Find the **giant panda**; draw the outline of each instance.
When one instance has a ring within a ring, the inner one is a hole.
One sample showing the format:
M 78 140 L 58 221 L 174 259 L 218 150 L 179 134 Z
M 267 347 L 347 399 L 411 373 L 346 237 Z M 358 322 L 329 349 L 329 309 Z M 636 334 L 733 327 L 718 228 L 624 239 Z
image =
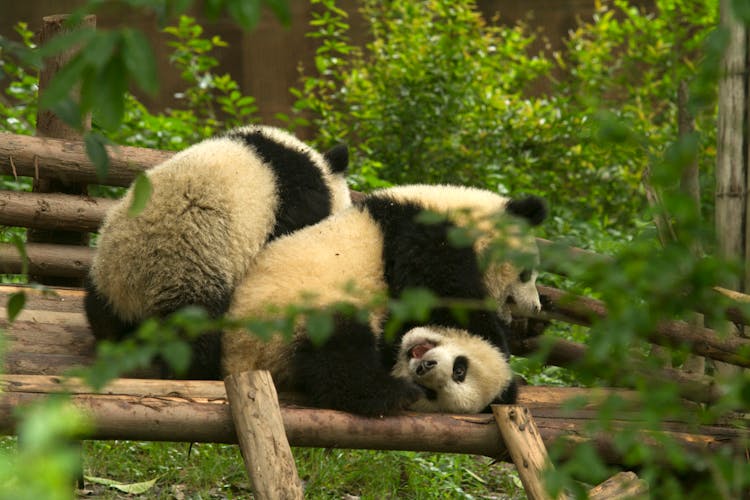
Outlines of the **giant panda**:
M 487 264 L 485 257 L 493 238 L 502 237 L 518 252 L 537 255 L 536 242 L 522 230 L 522 226 L 540 224 L 546 216 L 546 206 L 539 197 L 511 199 L 486 190 L 451 185 L 409 185 L 376 191 L 342 212 L 269 244 L 237 287 L 228 316 L 235 321 L 250 317 L 270 318 L 294 303 L 316 308 L 343 303 L 364 306 L 381 296 L 398 297 L 408 288 L 421 287 L 444 299 L 492 301 L 498 309 L 477 308 L 466 311 L 464 322 L 447 306 L 434 308 L 423 321 L 403 324 L 392 340 L 382 334 L 387 310 L 375 310 L 366 323 L 336 315 L 332 335 L 319 347 L 306 334 L 304 325 L 298 325 L 291 343 L 278 334 L 266 341 L 239 328 L 226 330 L 222 340 L 222 364 L 225 375 L 251 369 L 269 369 L 280 390 L 302 390 L 316 405 L 369 415 L 390 414 L 415 405 L 421 409 L 443 410 L 462 409 L 475 411 L 488 405 L 487 395 L 469 405 L 452 400 L 459 391 L 435 394 L 440 388 L 431 388 L 411 375 L 409 357 L 422 357 L 423 349 L 401 352 L 407 332 L 423 327 L 436 332 L 442 329 L 465 329 L 477 342 L 441 333 L 458 348 L 489 345 L 496 349 L 493 375 L 500 384 L 492 396 L 509 403 L 515 400 L 516 387 L 507 364 L 508 350 L 504 312 L 509 297 L 520 307 L 536 312 L 542 307 L 534 282 L 537 273 L 518 266 L 513 259 Z M 459 228 L 476 232 L 473 244 L 458 246 L 451 239 Z M 472 347 L 464 354 L 470 365 L 483 364 L 484 354 L 472 359 Z M 438 221 L 424 219 L 425 210 L 445 216 Z M 494 217 L 511 224 L 493 225 Z M 481 386 L 488 374 L 479 375 Z
M 134 330 L 144 319 L 152 316 L 163 317 L 186 306 L 200 306 L 212 317 L 220 317 L 228 308 L 233 290 L 263 246 L 274 239 L 314 223 L 350 205 L 351 201 L 345 177 L 348 165 L 348 150 L 340 144 L 323 155 L 283 130 L 271 126 L 252 125 L 237 128 L 189 147 L 146 172 L 152 188 L 152 193 L 144 210 L 134 217 L 127 214 L 133 200 L 133 186 L 107 214 L 99 233 L 98 244 L 86 284 L 85 311 L 96 339 L 120 340 Z M 186 376 L 190 378 L 215 378 L 220 375 L 218 334 L 202 336 L 193 350 L 196 356 Z

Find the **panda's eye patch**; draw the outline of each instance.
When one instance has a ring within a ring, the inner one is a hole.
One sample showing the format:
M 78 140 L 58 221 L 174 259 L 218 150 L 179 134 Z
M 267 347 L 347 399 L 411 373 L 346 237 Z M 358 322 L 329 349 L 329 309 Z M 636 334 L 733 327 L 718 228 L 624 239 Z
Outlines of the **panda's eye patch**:
M 525 269 L 519 274 L 519 278 L 522 283 L 526 283 L 527 282 L 531 279 L 532 275 L 532 271 L 529 269 Z
M 465 380 L 468 369 L 468 359 L 464 356 L 458 356 L 454 361 L 453 369 L 452 378 L 455 382 L 461 383 Z

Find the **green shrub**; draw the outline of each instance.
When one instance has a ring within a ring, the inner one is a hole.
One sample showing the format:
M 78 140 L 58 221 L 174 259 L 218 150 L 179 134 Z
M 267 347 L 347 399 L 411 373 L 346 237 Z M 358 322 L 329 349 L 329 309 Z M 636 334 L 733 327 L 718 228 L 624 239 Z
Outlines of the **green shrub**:
M 602 2 L 594 19 L 574 31 L 563 52 L 551 56 L 528 53 L 535 36 L 522 24 L 510 27 L 486 24 L 471 0 L 432 0 L 423 2 L 363 1 L 362 13 L 370 27 L 371 41 L 361 50 L 348 41 L 346 14 L 331 0 L 315 0 L 321 11 L 313 18 L 311 35 L 320 40 L 315 62 L 316 75 L 305 74 L 297 90 L 296 110 L 307 112 L 323 143 L 341 139 L 351 144 L 355 168 L 353 180 L 357 188 L 365 190 L 385 184 L 453 182 L 476 185 L 507 192 L 533 192 L 548 198 L 555 215 L 578 221 L 596 220 L 600 226 L 632 229 L 645 204 L 639 181 L 645 169 L 676 135 L 676 94 L 679 81 L 691 79 L 700 56 L 700 43 L 717 19 L 716 1 L 657 0 L 657 15 L 638 10 L 623 0 Z M 532 83 L 550 81 L 554 92 L 534 96 L 528 92 Z M 703 145 L 714 144 L 711 116 L 705 116 L 699 124 L 706 132 Z M 713 149 L 707 147 L 703 161 L 708 166 L 713 160 Z M 619 141 L 600 141 L 604 134 Z

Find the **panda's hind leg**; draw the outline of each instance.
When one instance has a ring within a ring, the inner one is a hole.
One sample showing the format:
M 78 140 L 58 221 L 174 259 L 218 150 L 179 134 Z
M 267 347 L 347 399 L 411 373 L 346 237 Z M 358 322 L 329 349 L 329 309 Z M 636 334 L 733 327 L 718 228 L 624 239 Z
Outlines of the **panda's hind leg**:
M 84 302 L 85 313 L 93 334 L 98 341 L 106 339 L 107 340 L 118 341 L 124 338 L 137 328 L 137 323 L 125 321 L 116 314 L 106 299 L 104 298 L 90 278 L 87 277 L 84 282 L 85 293 Z
M 422 389 L 410 381 L 392 376 L 382 364 L 376 346 L 376 339 L 370 327 L 346 316 L 335 315 L 333 333 L 323 345 L 316 346 L 308 339 L 301 340 L 296 347 L 292 362 L 295 385 L 310 398 L 316 406 L 340 410 L 368 416 L 378 416 L 395 414 L 405 409 L 425 394 Z

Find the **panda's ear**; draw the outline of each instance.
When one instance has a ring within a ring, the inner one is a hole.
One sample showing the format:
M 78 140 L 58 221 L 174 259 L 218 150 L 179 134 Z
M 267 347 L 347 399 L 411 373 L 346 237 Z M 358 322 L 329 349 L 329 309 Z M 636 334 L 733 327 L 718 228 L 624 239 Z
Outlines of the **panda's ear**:
M 333 173 L 346 173 L 348 169 L 349 158 L 348 147 L 344 144 L 338 144 L 325 153 L 324 156 Z
M 536 226 L 542 223 L 547 216 L 547 208 L 546 203 L 541 197 L 531 195 L 523 198 L 509 200 L 506 206 L 506 211 L 513 215 L 526 219 L 531 226 Z

